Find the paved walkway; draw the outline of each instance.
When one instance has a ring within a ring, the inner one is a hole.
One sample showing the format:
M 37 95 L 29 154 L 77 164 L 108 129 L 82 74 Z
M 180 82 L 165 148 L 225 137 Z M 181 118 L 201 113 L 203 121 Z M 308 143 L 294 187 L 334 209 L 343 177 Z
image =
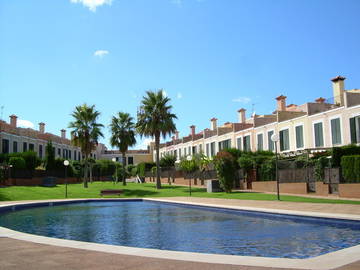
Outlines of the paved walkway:
M 54 270 L 59 269 L 131 269 L 149 270 L 182 269 L 227 269 L 250 270 L 280 270 L 280 268 L 272 268 L 241 266 L 201 263 L 143 257 L 113 254 L 77 249 L 52 246 L 0 237 L 0 270 L 20 269 L 29 270 L 34 269 L 38 270 L 45 269 L 50 269 Z M 187 198 L 167 198 L 172 200 L 184 202 L 191 202 L 252 207 L 315 212 L 347 214 L 360 215 L 360 205 L 355 205 L 316 204 L 310 203 L 299 203 L 268 201 L 250 201 L 219 199 L 205 198 Z M 360 261 L 337 269 L 338 270 L 360 270 Z M 6 204 L 5 201 L 0 204 Z

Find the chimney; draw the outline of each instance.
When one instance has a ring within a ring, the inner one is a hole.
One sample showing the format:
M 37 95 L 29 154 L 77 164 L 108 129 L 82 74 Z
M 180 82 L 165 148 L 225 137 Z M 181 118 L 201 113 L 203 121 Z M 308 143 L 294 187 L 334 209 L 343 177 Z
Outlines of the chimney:
M 246 121 L 246 110 L 244 108 L 240 108 L 242 109 L 238 110 L 238 113 L 239 123 L 245 123 Z
M 66 131 L 67 130 L 63 129 L 61 131 L 61 137 L 62 139 L 66 139 Z
M 321 104 L 325 103 L 325 99 L 321 97 L 320 97 L 314 101 L 317 103 L 321 103 Z
M 209 121 L 211 121 L 211 130 L 216 130 L 217 128 L 217 120 L 219 119 L 215 118 L 213 118 Z
M 191 132 L 191 136 L 194 137 L 196 133 L 196 127 L 197 126 L 194 125 L 190 126 Z
M 335 104 L 339 104 L 340 106 L 344 105 L 344 93 L 345 89 L 344 85 L 344 81 L 346 78 L 341 76 L 337 76 L 337 77 L 331 79 L 333 87 L 333 91 L 334 101 Z
M 176 131 L 175 134 L 175 139 L 178 140 L 179 138 L 179 131 Z
M 45 132 L 45 123 L 41 122 L 40 124 L 39 122 L 39 130 L 41 134 L 44 134 Z
M 286 98 L 288 97 L 281 95 L 276 98 L 277 102 L 277 111 L 286 111 Z
M 17 126 L 17 116 L 15 115 L 11 115 L 10 118 L 10 123 L 11 127 L 16 128 Z

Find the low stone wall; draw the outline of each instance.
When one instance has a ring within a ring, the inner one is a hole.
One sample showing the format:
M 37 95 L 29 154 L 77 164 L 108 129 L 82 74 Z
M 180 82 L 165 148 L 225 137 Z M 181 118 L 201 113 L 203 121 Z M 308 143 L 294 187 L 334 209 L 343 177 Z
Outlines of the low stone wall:
M 315 185 L 315 194 L 321 196 L 325 196 L 329 195 L 329 185 L 327 184 L 325 184 L 321 182 L 316 182 Z
M 189 184 L 189 179 L 185 179 L 182 177 L 178 178 L 175 178 L 175 179 L 174 183 L 171 177 L 170 179 L 172 185 L 177 185 L 188 186 Z M 205 187 L 205 182 L 204 180 L 204 185 L 201 185 L 201 180 L 197 179 L 196 184 L 194 179 L 191 179 L 191 184 L 192 186 L 201 187 Z M 152 182 L 156 182 L 156 178 L 155 177 L 155 181 L 154 180 L 153 178 L 147 177 L 145 179 L 146 182 Z M 166 176 L 165 178 L 161 178 L 161 183 L 166 184 L 168 184 L 168 179 Z
M 43 182 L 43 178 L 45 177 L 36 177 L 28 179 L 22 178 L 16 178 L 8 179 L 7 185 L 21 186 L 37 186 L 42 184 Z M 68 177 L 70 178 L 67 178 L 67 183 L 70 184 L 74 183 L 78 183 L 82 182 L 82 179 L 79 179 L 71 177 L 72 178 Z M 57 179 L 56 182 L 58 184 L 64 184 L 65 182 L 65 178 L 55 178 Z
M 307 184 L 305 183 L 280 183 L 280 193 L 301 194 L 307 194 Z M 256 191 L 271 192 L 276 192 L 277 190 L 276 185 L 276 181 L 254 181 L 256 182 L 252 182 L 252 190 Z
M 338 188 L 339 194 L 340 197 L 355 198 L 360 198 L 360 183 L 355 183 L 351 184 L 339 184 Z

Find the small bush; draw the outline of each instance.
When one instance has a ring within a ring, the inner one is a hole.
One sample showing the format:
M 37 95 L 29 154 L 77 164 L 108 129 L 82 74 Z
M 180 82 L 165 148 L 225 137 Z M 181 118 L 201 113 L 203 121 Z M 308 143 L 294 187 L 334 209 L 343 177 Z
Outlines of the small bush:
M 168 154 L 164 155 L 160 160 L 160 167 L 165 168 L 173 167 L 175 166 L 176 156 Z
M 143 178 L 145 177 L 145 173 L 146 165 L 143 161 L 141 164 L 140 162 L 137 166 L 137 173 L 139 177 Z
M 24 159 L 21 157 L 11 157 L 9 160 L 9 165 L 12 165 L 14 169 L 24 169 L 26 168 L 26 164 Z
M 341 164 L 342 172 L 345 182 L 349 183 L 354 182 L 360 182 L 360 155 L 355 155 L 351 156 L 342 156 L 341 160 Z
M 334 167 L 340 167 L 342 161 L 342 157 L 345 156 L 356 155 L 360 155 L 360 146 L 352 145 L 346 145 L 348 146 L 338 147 L 334 147 L 332 150 L 332 162 Z
M 273 159 L 269 159 L 262 163 L 259 169 L 258 168 L 259 177 L 261 181 L 274 181 L 276 178 L 276 159 L 272 158 Z
M 32 151 L 28 151 L 26 152 L 21 153 L 23 158 L 24 159 L 26 164 L 26 168 L 31 171 L 34 171 L 37 166 L 41 165 L 41 159 L 39 158 L 38 157 L 36 152 Z
M 232 191 L 234 185 L 235 171 L 236 173 L 235 160 L 233 156 L 233 155 L 228 152 L 222 151 L 220 151 L 216 156 L 214 159 L 215 168 L 219 179 L 221 188 L 225 190 L 224 191 L 228 193 Z
M 315 162 L 315 175 L 316 181 L 324 181 L 325 173 L 324 174 L 324 169 L 329 163 L 329 159 L 327 157 L 323 156 L 320 156 Z

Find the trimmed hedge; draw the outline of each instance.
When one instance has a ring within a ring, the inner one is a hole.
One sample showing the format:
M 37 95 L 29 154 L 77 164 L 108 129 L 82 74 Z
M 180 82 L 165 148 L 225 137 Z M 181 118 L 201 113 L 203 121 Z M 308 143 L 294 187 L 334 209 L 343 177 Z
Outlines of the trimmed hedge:
M 360 155 L 360 146 L 352 145 L 346 145 L 348 146 L 338 147 L 334 147 L 332 150 L 332 166 L 335 167 L 340 167 L 341 165 L 343 155 L 344 156 L 356 155 Z
M 11 157 L 9 160 L 9 164 L 13 166 L 14 169 L 25 169 L 26 167 L 26 163 L 24 159 L 25 158 L 19 157 Z
M 353 155 L 351 156 L 343 156 L 341 159 L 342 174 L 344 178 L 345 182 L 349 183 L 360 182 L 360 155 Z

